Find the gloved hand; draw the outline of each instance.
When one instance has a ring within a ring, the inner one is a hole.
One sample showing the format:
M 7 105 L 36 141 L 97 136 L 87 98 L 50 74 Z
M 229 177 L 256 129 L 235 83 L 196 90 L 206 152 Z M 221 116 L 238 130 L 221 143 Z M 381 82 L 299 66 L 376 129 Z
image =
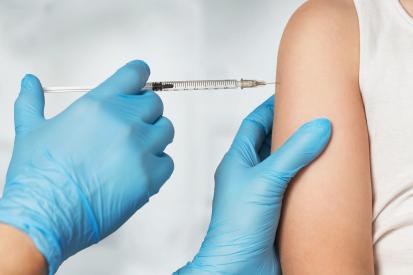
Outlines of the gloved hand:
M 53 274 L 66 258 L 106 237 L 117 229 L 154 195 L 171 175 L 173 170 L 173 160 L 163 152 L 165 148 L 173 140 L 174 132 L 171 122 L 163 116 L 163 107 L 161 99 L 152 91 L 141 91 L 150 75 L 149 67 L 141 61 L 132 61 L 120 69 L 106 81 L 75 102 L 62 113 L 51 119 L 45 120 L 43 112 L 44 108 L 44 96 L 40 81 L 30 74 L 23 79 L 20 94 L 15 104 L 15 126 L 16 134 L 13 155 L 8 171 L 3 197 L 0 201 L 0 222 L 10 225 L 26 233 L 45 257 L 49 265 L 49 274 Z
M 200 250 L 193 260 L 174 274 L 187 274 L 281 274 L 274 244 L 284 193 L 290 180 L 295 176 L 298 171 L 307 165 L 321 153 L 329 141 L 331 130 L 329 121 L 325 119 L 319 119 L 306 124 L 299 129 L 279 150 L 270 155 L 271 133 L 273 117 L 273 97 L 271 97 L 244 120 L 230 149 L 223 159 L 216 172 L 212 215 L 208 231 Z

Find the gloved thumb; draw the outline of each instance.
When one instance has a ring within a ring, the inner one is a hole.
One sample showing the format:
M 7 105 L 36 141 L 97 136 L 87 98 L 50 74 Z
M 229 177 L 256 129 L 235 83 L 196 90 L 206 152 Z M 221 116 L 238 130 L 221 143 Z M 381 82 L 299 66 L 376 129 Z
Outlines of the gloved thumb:
M 21 84 L 21 89 L 18 97 L 15 102 L 14 111 L 15 126 L 16 134 L 34 127 L 44 120 L 44 107 L 45 103 L 43 89 L 40 82 L 36 76 L 28 74 L 22 79 Z
M 309 164 L 321 154 L 328 143 L 330 139 L 332 130 L 330 121 L 327 119 L 316 119 L 301 126 L 278 150 L 273 153 L 265 160 L 259 164 L 259 169 L 265 169 L 266 172 L 275 177 L 283 179 L 282 183 L 286 189 L 290 180 L 303 168 Z

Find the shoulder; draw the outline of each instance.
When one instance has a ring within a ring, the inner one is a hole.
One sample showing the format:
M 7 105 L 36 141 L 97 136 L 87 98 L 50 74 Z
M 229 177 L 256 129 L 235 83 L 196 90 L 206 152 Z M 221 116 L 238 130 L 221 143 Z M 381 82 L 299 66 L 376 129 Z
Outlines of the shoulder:
M 285 67 L 283 63 L 294 65 L 298 62 L 303 65 L 308 65 L 307 68 L 324 66 L 328 67 L 331 73 L 334 73 L 335 65 L 339 64 L 341 72 L 350 74 L 354 77 L 358 77 L 359 57 L 359 36 L 358 19 L 353 0 L 309 0 L 296 10 L 286 26 L 279 49 L 279 63 L 280 67 Z M 306 64 L 317 60 L 315 65 Z
M 324 27 L 325 30 L 333 29 L 343 27 L 348 27 L 347 23 L 357 23 L 357 16 L 353 0 L 310 0 L 305 2 L 302 6 L 298 8 L 290 20 L 289 25 L 291 27 L 304 24 L 309 24 L 308 28 L 315 27 Z

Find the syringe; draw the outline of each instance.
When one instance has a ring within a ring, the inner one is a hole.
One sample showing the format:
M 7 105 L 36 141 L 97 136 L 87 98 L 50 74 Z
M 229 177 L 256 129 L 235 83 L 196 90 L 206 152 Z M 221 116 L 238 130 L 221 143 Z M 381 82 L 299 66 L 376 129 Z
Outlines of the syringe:
M 152 90 L 156 92 L 183 91 L 195 91 L 218 90 L 227 90 L 240 89 L 260 87 L 267 85 L 273 85 L 277 83 L 273 82 L 268 82 L 257 80 L 247 80 L 243 79 L 239 80 L 230 79 L 226 80 L 201 80 L 179 81 L 148 82 L 142 90 Z M 60 93 L 77 92 L 81 93 L 84 92 L 88 92 L 96 87 L 44 87 L 43 89 L 45 93 Z

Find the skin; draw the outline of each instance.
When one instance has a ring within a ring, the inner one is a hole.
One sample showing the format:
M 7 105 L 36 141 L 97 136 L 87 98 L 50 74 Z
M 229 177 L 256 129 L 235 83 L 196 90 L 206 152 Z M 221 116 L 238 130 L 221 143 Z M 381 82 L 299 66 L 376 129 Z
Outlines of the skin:
M 25 234 L 10 226 L 1 224 L 0 227 L 0 274 L 11 275 L 47 275 L 47 265 L 45 260 L 41 253 L 37 249 L 29 237 Z
M 401 3 L 407 12 L 412 16 L 413 16 L 413 0 L 400 0 Z
M 321 157 L 301 173 L 290 186 L 284 201 L 281 223 L 278 233 L 281 264 L 284 275 L 307 274 L 342 274 L 363 275 L 374 274 L 372 230 L 372 196 L 369 151 L 369 140 L 366 119 L 358 82 L 359 69 L 359 35 L 357 14 L 352 0 L 310 0 L 295 13 L 285 30 L 280 47 L 278 60 L 277 77 L 276 111 L 273 138 L 273 150 L 277 149 L 295 129 L 304 122 L 319 117 L 327 117 L 332 120 L 333 130 L 332 139 L 327 149 Z

